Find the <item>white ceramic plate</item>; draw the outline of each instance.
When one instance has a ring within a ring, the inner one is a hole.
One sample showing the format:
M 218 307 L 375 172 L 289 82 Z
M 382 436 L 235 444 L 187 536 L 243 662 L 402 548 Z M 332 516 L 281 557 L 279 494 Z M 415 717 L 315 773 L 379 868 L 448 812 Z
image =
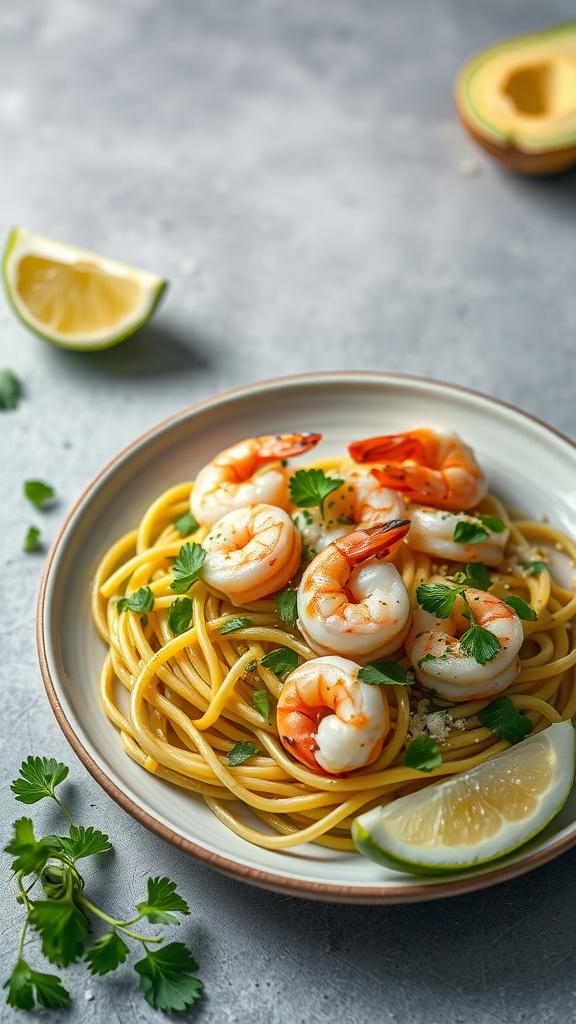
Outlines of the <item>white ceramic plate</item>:
M 183 411 L 137 440 L 105 467 L 73 507 L 50 553 L 39 599 L 38 640 L 41 668 L 49 699 L 65 735 L 91 774 L 120 805 L 154 832 L 216 869 L 247 882 L 279 892 L 335 902 L 386 903 L 425 900 L 474 890 L 511 878 L 548 861 L 576 843 L 576 792 L 544 832 L 516 855 L 491 867 L 443 879 L 423 879 L 386 870 L 357 854 L 340 854 L 309 844 L 288 852 L 271 852 L 252 846 L 223 827 L 201 800 L 147 774 L 123 753 L 118 735 L 100 710 L 97 678 L 106 651 L 92 625 L 89 608 L 89 587 L 97 562 L 110 543 L 135 525 L 148 504 L 165 488 L 190 477 L 217 452 L 244 437 L 295 430 L 320 432 L 324 437 L 315 455 L 343 454 L 350 440 L 427 425 L 441 425 L 459 432 L 473 448 L 489 476 L 491 488 L 508 503 L 537 517 L 544 515 L 569 534 L 576 535 L 576 447 L 549 428 L 517 410 L 480 395 L 449 386 L 413 378 L 371 373 L 329 373 L 280 379 L 228 392 Z

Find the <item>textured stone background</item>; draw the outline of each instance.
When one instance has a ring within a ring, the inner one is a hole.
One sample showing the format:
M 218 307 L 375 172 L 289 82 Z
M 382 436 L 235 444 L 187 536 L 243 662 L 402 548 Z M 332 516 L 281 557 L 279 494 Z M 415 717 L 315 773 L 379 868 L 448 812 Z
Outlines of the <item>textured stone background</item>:
M 103 825 L 119 846 L 115 861 L 92 884 L 120 900 L 139 899 L 147 874 L 165 873 L 176 881 L 193 908 L 179 935 L 195 949 L 207 993 L 194 1019 L 201 1024 L 306 1024 L 394 1022 L 398 1024 L 567 1024 L 576 1018 L 574 852 L 523 878 L 477 894 L 431 904 L 383 907 L 327 906 L 266 893 L 220 876 L 168 846 L 124 814 L 91 779 L 65 743 L 43 693 L 34 642 L 35 601 L 44 558 L 20 554 L 29 515 L 21 490 L 25 478 L 49 478 L 60 500 L 41 520 L 49 541 L 70 505 L 100 468 L 120 447 L 171 413 L 230 386 L 308 370 L 385 369 L 465 385 L 514 403 L 575 439 L 574 373 L 576 172 L 541 181 L 522 180 L 495 166 L 469 143 L 456 118 L 451 95 L 454 76 L 467 55 L 494 40 L 574 17 L 568 0 L 540 3 L 515 0 L 414 0 L 397 5 L 376 0 L 116 0 L 0 0 L 0 238 L 16 223 L 155 271 L 171 279 L 170 291 L 151 325 L 117 349 L 85 356 L 56 350 L 25 331 L 0 297 L 0 362 L 21 376 L 26 392 L 18 411 L 1 414 L 2 567 L 2 822 L 24 812 L 5 795 L 23 757 L 33 753 L 57 756 L 72 766 L 71 797 L 82 819 Z M 54 1021 L 133 1024 L 162 1019 L 140 999 L 129 973 L 89 981 L 82 966 L 65 972 L 75 1002 Z M 7 856 L 3 855 L 1 894 L 4 972 L 9 973 L 18 930 Z M 2 1006 L 2 1022 L 27 1019 Z

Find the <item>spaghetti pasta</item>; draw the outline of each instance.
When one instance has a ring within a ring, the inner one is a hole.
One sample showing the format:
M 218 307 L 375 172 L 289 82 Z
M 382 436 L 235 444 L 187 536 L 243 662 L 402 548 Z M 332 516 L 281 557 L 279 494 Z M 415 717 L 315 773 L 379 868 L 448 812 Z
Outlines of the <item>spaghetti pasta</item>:
M 286 676 L 286 665 L 300 665 L 317 657 L 286 610 L 311 554 L 304 528 L 302 562 L 287 584 L 264 597 L 240 605 L 203 578 L 201 567 L 175 588 L 174 567 L 183 547 L 201 554 L 210 530 L 188 518 L 193 482 L 184 482 L 166 491 L 145 511 L 139 524 L 104 554 L 92 584 L 93 620 L 108 650 L 101 673 L 100 688 L 103 711 L 119 733 L 126 754 L 148 772 L 201 797 L 225 826 L 249 842 L 271 850 L 285 849 L 309 841 L 347 852 L 355 849 L 350 836 L 351 821 L 359 812 L 481 763 L 509 745 L 479 721 L 490 698 L 471 696 L 454 704 L 435 696 L 433 712 L 426 706 L 429 695 L 416 684 L 390 683 L 385 687 L 389 723 L 382 749 L 375 761 L 356 770 L 334 774 L 310 769 L 281 744 L 274 711 Z M 490 593 L 503 600 L 514 596 L 530 606 L 538 617 L 525 623 L 518 675 L 504 692 L 515 708 L 525 714 L 535 730 L 576 715 L 576 593 L 549 570 L 548 551 L 575 567 L 576 543 L 553 527 L 509 512 L 490 492 L 475 506 L 474 515 L 501 521 L 509 532 L 502 563 L 490 572 Z M 466 566 L 412 549 L 409 534 L 387 558 L 397 569 L 415 609 L 418 587 L 453 582 Z M 433 716 L 443 727 L 434 734 L 442 763 L 426 774 L 404 764 L 407 745 L 420 729 L 430 734 Z M 336 474 L 344 479 L 355 468 L 348 458 L 315 461 L 309 466 L 330 479 Z M 404 646 L 394 656 L 402 672 L 412 670 Z M 271 652 L 289 652 L 278 664 Z

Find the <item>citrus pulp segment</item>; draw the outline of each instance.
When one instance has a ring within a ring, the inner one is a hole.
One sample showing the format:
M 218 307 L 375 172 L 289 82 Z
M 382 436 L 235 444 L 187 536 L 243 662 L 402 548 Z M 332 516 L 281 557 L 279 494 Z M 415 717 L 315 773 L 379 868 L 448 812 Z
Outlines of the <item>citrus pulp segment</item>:
M 29 328 L 47 340 L 64 347 L 80 350 L 102 349 L 119 343 L 149 320 L 166 286 L 166 281 L 155 275 L 76 247 L 46 238 L 21 227 L 15 227 L 9 236 L 3 256 L 3 276 L 7 294 L 17 314 Z
M 400 870 L 421 873 L 439 873 L 470 868 L 498 858 L 516 849 L 538 833 L 556 814 L 567 799 L 574 780 L 576 757 L 576 732 L 569 721 L 552 725 L 468 771 L 368 811 L 353 820 L 352 833 L 357 848 L 372 860 Z

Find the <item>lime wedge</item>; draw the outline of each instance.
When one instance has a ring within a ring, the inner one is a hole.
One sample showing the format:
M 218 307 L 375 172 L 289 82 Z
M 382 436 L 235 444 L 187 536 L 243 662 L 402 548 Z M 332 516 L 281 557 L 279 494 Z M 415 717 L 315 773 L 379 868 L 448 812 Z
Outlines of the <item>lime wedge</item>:
M 576 731 L 568 721 L 554 724 L 470 770 L 454 777 L 365 812 L 353 821 L 352 836 L 359 851 L 376 862 L 402 871 L 431 874 L 465 870 L 501 857 L 515 850 L 541 831 L 560 809 L 569 795 L 574 779 L 576 763 Z
M 7 295 L 16 313 L 31 330 L 50 342 L 69 349 L 82 350 L 102 349 L 118 344 L 149 320 L 166 286 L 166 281 L 146 271 L 140 270 L 76 247 L 46 238 L 21 227 L 15 227 L 10 233 L 3 256 L 2 270 Z

